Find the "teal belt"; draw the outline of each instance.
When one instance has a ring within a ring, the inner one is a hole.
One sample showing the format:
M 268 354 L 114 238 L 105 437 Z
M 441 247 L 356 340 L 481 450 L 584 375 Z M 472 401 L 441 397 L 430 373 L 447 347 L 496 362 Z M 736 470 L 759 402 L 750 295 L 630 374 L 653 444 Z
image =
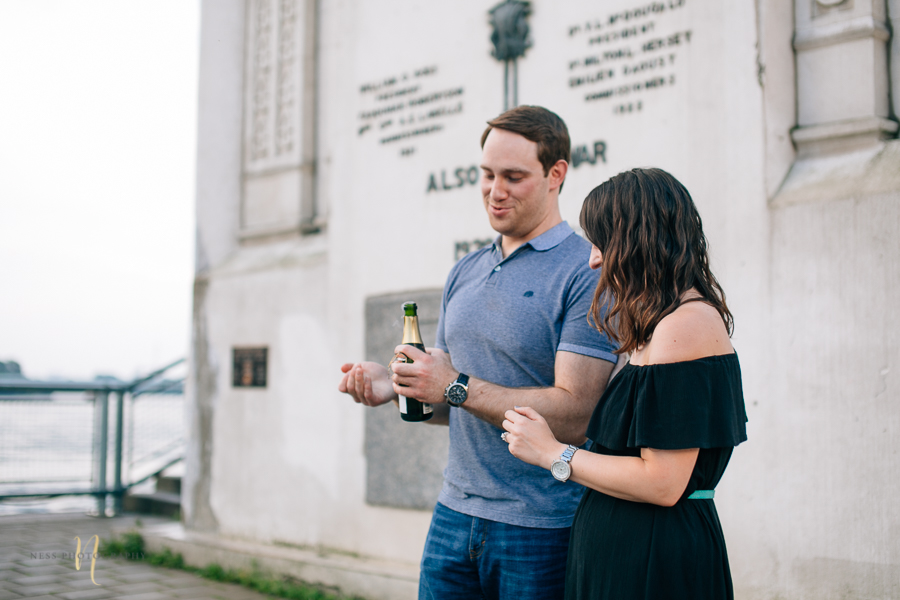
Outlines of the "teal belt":
M 713 499 L 715 495 L 715 490 L 697 490 L 688 497 L 688 499 L 696 500 L 697 499 Z

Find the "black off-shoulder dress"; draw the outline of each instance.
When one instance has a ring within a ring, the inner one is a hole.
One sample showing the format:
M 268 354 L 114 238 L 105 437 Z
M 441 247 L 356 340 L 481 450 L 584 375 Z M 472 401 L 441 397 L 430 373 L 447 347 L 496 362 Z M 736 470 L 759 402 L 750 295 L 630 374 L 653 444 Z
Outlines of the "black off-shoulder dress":
M 660 600 L 669 599 L 712 600 L 733 599 L 733 590 L 725 543 L 713 499 L 687 499 L 696 490 L 713 490 L 723 474 L 735 446 L 746 440 L 746 418 L 739 362 L 735 353 L 678 363 L 638 366 L 628 364 L 608 386 L 592 416 L 586 436 L 593 441 L 591 452 L 621 456 L 640 456 L 640 448 L 669 449 L 701 448 L 685 492 L 675 506 L 667 507 L 618 499 L 587 488 L 575 516 L 571 532 L 566 577 L 566 600 Z

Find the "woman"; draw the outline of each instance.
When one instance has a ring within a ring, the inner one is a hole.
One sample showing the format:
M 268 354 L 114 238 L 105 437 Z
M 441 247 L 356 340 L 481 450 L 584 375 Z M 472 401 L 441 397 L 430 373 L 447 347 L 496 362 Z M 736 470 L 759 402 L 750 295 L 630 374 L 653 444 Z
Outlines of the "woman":
M 688 598 L 692 600 L 734 598 L 723 535 L 712 497 L 735 446 L 746 440 L 746 420 L 738 359 L 729 339 L 733 323 L 721 286 L 711 272 L 701 220 L 687 190 L 671 175 L 659 169 L 636 169 L 616 176 L 590 192 L 583 206 L 579 222 L 593 247 L 590 259 L 591 268 L 603 267 L 591 310 L 591 323 L 620 343 L 619 354 L 630 354 L 630 360 L 609 384 L 590 420 L 586 436 L 594 442 L 589 451 L 576 451 L 570 460 L 571 480 L 588 487 L 576 513 L 570 537 L 566 585 L 566 600 Z M 510 452 L 523 461 L 549 469 L 569 447 L 555 440 L 545 420 L 533 409 L 522 407 L 507 412 L 503 425 Z

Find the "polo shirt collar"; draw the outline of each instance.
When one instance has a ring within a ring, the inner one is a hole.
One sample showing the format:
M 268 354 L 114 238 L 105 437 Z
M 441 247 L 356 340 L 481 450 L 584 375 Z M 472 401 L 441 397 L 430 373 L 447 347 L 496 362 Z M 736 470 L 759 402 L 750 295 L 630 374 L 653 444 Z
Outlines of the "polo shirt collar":
M 566 221 L 562 222 L 545 232 L 522 245 L 523 246 L 530 245 L 534 250 L 541 251 L 549 250 L 557 246 L 575 232 Z M 494 248 L 499 251 L 501 246 L 502 236 L 498 236 L 494 241 Z

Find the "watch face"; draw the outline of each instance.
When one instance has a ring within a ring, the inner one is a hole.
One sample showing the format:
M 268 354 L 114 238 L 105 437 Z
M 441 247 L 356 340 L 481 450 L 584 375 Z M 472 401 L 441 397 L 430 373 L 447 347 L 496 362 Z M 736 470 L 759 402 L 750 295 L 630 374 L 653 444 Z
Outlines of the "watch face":
M 555 460 L 551 466 L 551 473 L 556 480 L 565 481 L 569 478 L 571 472 L 571 467 L 567 462 L 560 460 Z
M 467 397 L 467 391 L 465 387 L 458 383 L 453 383 L 447 392 L 447 400 L 452 405 L 457 406 L 463 403 Z

